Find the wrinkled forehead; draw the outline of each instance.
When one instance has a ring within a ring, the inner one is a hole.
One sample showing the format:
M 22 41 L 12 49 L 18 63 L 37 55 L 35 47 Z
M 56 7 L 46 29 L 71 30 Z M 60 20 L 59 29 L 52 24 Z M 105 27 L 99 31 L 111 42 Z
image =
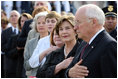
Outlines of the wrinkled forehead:
M 87 16 L 83 13 L 84 14 L 80 13 L 82 14 L 78 13 L 79 14 L 75 15 L 75 21 L 82 21 L 87 19 Z
M 10 15 L 10 16 L 15 15 L 19 15 L 15 12 L 11 12 Z
M 39 16 L 36 21 L 45 21 L 45 16 Z
M 75 15 L 75 19 L 77 19 L 79 17 L 85 17 L 86 9 L 84 8 L 79 8 L 76 13 Z

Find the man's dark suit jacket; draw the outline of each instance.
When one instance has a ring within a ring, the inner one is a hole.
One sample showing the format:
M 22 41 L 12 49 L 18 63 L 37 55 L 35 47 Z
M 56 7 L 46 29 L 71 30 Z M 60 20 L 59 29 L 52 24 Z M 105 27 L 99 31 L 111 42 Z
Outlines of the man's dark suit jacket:
M 13 35 L 17 35 L 12 32 L 12 27 L 9 27 L 9 28 L 3 31 L 1 37 L 1 48 L 2 52 L 5 52 L 5 63 L 4 67 L 6 72 L 10 73 L 14 73 L 15 69 L 16 69 L 14 64 L 18 63 L 17 62 L 17 60 L 13 58 L 16 57 L 14 56 L 14 52 L 16 52 L 16 50 L 12 48 L 13 46 L 16 42 L 12 41 L 13 42 L 10 41 L 9 43 L 9 41 L 12 37 Z M 10 51 L 9 48 L 10 46 L 10 49 L 13 51 Z M 8 44 L 11 42 L 12 44 Z M 12 49 L 13 49 L 14 50 L 12 50 Z M 12 68 L 11 69 L 11 67 L 12 67 Z
M 6 66 L 6 68 L 7 72 L 12 73 L 14 73 L 14 77 L 16 77 L 16 71 L 18 60 L 18 51 L 16 47 L 16 40 L 18 36 L 19 35 L 11 35 L 11 37 L 8 42 L 7 45 L 7 52 L 5 52 L 5 56 L 6 60 L 5 58 L 6 62 L 5 60 Z
M 6 52 L 7 51 L 6 48 L 7 50 L 7 45 L 8 41 L 14 33 L 12 31 L 12 27 L 10 27 L 8 28 L 2 32 L 1 37 L 1 48 L 2 52 Z
M 83 58 L 83 61 L 81 65 L 83 65 L 87 67 L 89 71 L 89 73 L 87 77 L 90 78 L 116 78 L 117 76 L 117 44 L 116 40 L 111 37 L 106 31 L 102 31 L 101 33 L 97 35 L 97 36 L 92 42 L 86 49 L 85 51 L 82 60 Z M 84 47 L 86 43 L 84 42 L 82 42 L 80 47 L 79 47 L 75 56 L 75 57 L 70 65 L 66 71 L 65 76 L 66 77 L 68 77 L 68 73 L 69 69 L 75 65 L 80 59 L 79 60 L 81 49 L 82 51 L 83 45 Z
M 29 25 L 32 23 L 33 19 L 32 19 L 30 20 L 29 20 L 25 22 L 21 32 L 17 40 L 17 46 L 20 47 L 25 47 L 25 45 L 29 31 L 31 30 L 31 27 Z

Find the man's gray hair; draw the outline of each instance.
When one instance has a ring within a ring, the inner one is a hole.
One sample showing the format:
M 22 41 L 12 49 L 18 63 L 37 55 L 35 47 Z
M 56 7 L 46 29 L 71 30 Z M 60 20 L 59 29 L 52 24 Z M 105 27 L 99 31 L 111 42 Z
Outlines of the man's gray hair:
M 38 6 L 37 5 L 38 2 L 42 2 L 46 4 L 48 7 L 48 1 L 35 1 L 34 6 Z
M 10 17 L 11 15 L 11 13 L 15 12 L 18 16 L 19 17 L 20 17 L 20 13 L 18 11 L 14 10 L 13 9 L 10 13 Z
M 105 17 L 104 13 L 101 8 L 96 5 L 92 4 L 86 4 L 88 5 L 84 5 L 80 8 L 84 8 L 85 6 L 85 15 L 89 18 L 96 18 L 98 21 L 100 25 L 104 25 L 105 21 Z

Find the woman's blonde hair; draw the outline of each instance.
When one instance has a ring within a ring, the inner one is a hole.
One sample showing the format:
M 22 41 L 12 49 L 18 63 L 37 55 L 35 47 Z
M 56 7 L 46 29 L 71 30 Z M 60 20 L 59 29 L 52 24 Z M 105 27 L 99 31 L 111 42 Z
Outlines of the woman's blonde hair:
M 48 14 L 47 15 L 45 19 L 46 20 L 48 18 L 54 18 L 58 21 L 61 16 L 60 14 L 55 11 L 52 11 Z
M 33 10 L 35 11 L 32 12 L 32 16 L 35 17 L 35 15 L 41 12 L 47 11 L 49 14 L 50 11 L 45 7 L 39 7 Z

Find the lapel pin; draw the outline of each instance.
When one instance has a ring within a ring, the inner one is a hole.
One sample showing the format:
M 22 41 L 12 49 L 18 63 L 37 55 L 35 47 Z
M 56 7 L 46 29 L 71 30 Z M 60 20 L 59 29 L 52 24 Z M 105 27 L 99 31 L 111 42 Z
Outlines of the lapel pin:
M 91 48 L 94 48 L 92 45 Z

